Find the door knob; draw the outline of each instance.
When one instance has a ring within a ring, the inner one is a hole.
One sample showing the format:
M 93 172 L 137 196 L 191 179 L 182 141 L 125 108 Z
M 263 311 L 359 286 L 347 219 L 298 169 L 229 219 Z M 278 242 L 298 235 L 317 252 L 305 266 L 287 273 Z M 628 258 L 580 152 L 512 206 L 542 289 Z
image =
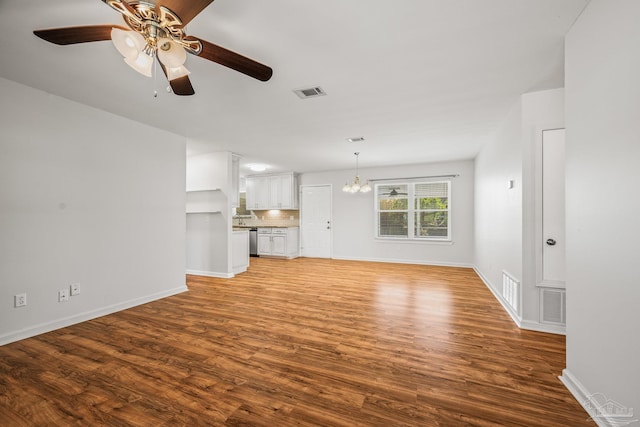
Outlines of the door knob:
M 546 244 L 550 246 L 552 246 L 556 245 L 557 241 L 551 238 L 550 238 L 546 240 Z

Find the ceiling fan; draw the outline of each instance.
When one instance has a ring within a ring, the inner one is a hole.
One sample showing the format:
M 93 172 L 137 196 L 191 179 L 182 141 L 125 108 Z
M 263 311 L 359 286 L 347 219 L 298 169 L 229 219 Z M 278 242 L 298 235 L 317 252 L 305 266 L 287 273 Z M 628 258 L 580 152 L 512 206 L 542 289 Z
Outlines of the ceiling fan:
M 401 188 L 399 187 L 392 187 L 390 191 L 387 193 L 381 193 L 381 195 L 386 196 L 393 197 L 401 195 L 408 195 L 408 193 L 404 192 L 399 192 L 397 191 Z
M 185 34 L 184 27 L 214 0 L 158 0 L 155 4 L 145 1 L 131 0 L 101 0 L 123 15 L 127 27 L 112 24 L 80 26 L 35 30 L 35 35 L 49 42 L 60 45 L 112 40 L 118 50 L 124 57 L 126 63 L 140 73 L 150 77 L 155 55 L 175 95 L 191 95 L 195 93 L 188 76 L 189 72 L 184 66 L 186 52 L 230 68 L 262 81 L 269 81 L 273 72 L 270 67 L 202 39 Z

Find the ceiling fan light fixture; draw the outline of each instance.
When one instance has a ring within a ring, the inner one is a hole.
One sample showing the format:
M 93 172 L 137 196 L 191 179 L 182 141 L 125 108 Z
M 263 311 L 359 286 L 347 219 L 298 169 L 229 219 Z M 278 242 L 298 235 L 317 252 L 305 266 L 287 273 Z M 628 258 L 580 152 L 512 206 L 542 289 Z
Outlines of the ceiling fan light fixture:
M 117 28 L 113 28 L 111 32 L 111 40 L 118 51 L 126 58 L 130 60 L 135 60 L 145 45 L 145 41 L 142 35 L 134 31 L 127 31 Z
M 124 60 L 129 66 L 141 74 L 147 77 L 152 77 L 152 72 L 153 58 L 145 53 L 141 52 L 134 60 L 129 60 L 131 59 L 125 57 Z
M 186 76 L 190 74 L 190 71 L 183 66 L 185 65 L 181 65 L 177 67 L 166 67 L 167 77 L 168 80 L 171 81 L 178 78 Z
M 160 38 L 157 42 L 157 54 L 158 58 L 162 64 L 169 68 L 176 68 L 182 66 L 185 62 L 187 57 L 185 49 L 179 44 L 172 40 L 165 38 Z
M 34 35 L 48 42 L 59 45 L 70 45 L 111 40 L 114 45 L 129 66 L 145 76 L 151 77 L 156 55 L 165 72 L 170 67 L 173 81 L 170 80 L 170 91 L 182 96 L 195 94 L 189 78 L 189 71 L 183 67 L 188 53 L 229 68 L 261 81 L 265 82 L 271 79 L 273 71 L 270 67 L 210 42 L 185 34 L 185 26 L 208 6 L 213 0 L 174 1 L 128 0 L 102 0 L 121 15 L 127 27 L 111 24 L 88 25 L 34 30 Z

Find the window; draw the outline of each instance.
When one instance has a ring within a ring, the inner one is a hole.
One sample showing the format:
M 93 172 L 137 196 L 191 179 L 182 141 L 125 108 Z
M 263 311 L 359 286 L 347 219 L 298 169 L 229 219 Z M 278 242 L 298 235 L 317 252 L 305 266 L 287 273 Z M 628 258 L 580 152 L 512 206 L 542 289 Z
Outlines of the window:
M 404 183 L 394 183 L 376 184 L 375 188 L 376 200 L 376 226 L 378 238 L 390 238 L 420 240 L 450 240 L 450 181 L 440 181 L 436 182 Z

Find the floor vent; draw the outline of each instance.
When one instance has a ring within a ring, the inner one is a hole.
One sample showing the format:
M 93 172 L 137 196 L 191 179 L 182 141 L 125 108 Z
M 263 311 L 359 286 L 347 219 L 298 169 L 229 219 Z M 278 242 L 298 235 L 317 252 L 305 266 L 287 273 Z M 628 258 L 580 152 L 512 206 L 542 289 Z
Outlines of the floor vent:
M 503 270 L 502 276 L 503 282 L 502 295 L 504 299 L 513 309 L 517 314 L 520 314 L 520 282 L 518 281 L 509 274 Z
M 542 288 L 540 294 L 541 316 L 541 323 L 560 325 L 566 325 L 566 292 L 564 289 Z
M 293 91 L 296 95 L 302 99 L 311 98 L 313 97 L 324 96 L 326 95 L 326 93 L 322 88 L 318 87 L 313 87 L 309 88 L 297 89 Z

